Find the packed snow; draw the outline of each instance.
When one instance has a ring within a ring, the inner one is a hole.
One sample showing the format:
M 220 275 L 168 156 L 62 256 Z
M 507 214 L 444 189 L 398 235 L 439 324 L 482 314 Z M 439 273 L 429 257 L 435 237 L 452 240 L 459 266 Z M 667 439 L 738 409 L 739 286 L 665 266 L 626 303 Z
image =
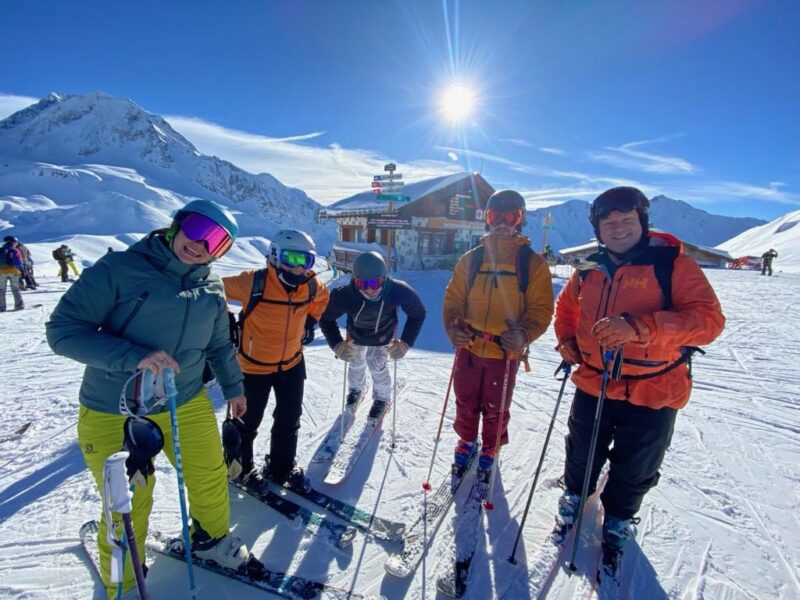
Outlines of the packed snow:
M 638 536 L 627 549 L 623 565 L 623 584 L 629 598 L 800 599 L 800 386 L 794 373 L 800 346 L 797 335 L 800 274 L 782 273 L 769 279 L 751 271 L 708 270 L 707 275 L 718 293 L 728 320 L 724 334 L 694 364 L 695 387 L 690 404 L 680 413 L 659 486 L 644 499 Z M 0 597 L 33 599 L 104 598 L 104 592 L 78 542 L 80 524 L 100 516 L 100 500 L 76 442 L 77 399 L 83 366 L 52 354 L 45 341 L 44 324 L 68 284 L 59 282 L 47 245 L 32 244 L 41 288 L 25 293 L 26 310 L 0 314 L 3 335 L 0 440 L 29 421 L 33 424 L 19 439 L 0 443 Z M 422 491 L 453 358 L 439 318 L 448 271 L 398 273 L 418 290 L 430 312 L 417 345 L 399 365 L 397 415 L 386 415 L 381 436 L 376 436 L 350 477 L 339 486 L 323 485 L 324 467 L 309 462 L 340 411 L 343 365 L 319 338 L 306 349 L 308 372 L 298 458 L 317 487 L 383 516 L 411 524 L 419 515 L 425 498 Z M 562 468 L 569 399 L 574 388 L 569 383 L 514 567 L 508 560 L 559 388 L 552 374 L 558 363 L 552 327 L 532 348 L 532 373 L 520 374 L 511 410 L 510 443 L 504 450 L 494 498 L 495 508 L 484 517 L 486 535 L 481 534 L 467 598 L 586 598 L 594 594 L 583 569 L 571 577 L 561 570 L 545 578 L 538 560 L 552 526 Z M 351 549 L 340 550 L 298 528 L 254 499 L 231 493 L 232 527 L 268 566 L 391 598 L 436 598 L 435 580 L 444 568 L 446 522 L 419 568 L 406 581 L 389 576 L 383 568 L 387 553 L 401 549 L 398 543 L 379 542 L 359 533 Z M 150 527 L 179 535 L 180 519 L 175 472 L 162 455 L 157 462 L 157 487 Z M 185 564 L 163 556 L 149 556 L 148 586 L 153 598 L 184 597 L 189 593 Z M 260 591 L 211 573 L 195 570 L 202 598 L 262 598 Z M 214 268 L 226 273 L 262 264 L 261 250 L 246 243 Z M 447 474 L 455 435 L 451 428 L 454 408 L 451 397 L 432 482 Z M 113 237 L 90 244 L 87 237 L 73 240 L 87 266 L 109 246 L 128 244 Z M 589 517 L 578 566 L 593 564 L 598 521 Z M 270 419 L 267 415 L 256 445 L 260 453 L 268 448 Z M 224 419 L 224 401 L 212 387 L 219 421 Z M 558 267 L 555 282 L 560 289 L 569 267 Z M 396 448 L 390 447 L 392 421 L 396 418 Z

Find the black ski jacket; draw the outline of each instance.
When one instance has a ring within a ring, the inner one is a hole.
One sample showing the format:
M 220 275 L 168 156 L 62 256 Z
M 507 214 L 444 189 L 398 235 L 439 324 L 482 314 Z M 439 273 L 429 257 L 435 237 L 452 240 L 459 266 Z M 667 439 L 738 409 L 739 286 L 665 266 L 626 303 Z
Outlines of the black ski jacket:
M 356 344 L 364 346 L 379 346 L 386 345 L 394 338 L 398 320 L 397 307 L 399 306 L 408 316 L 400 338 L 410 347 L 413 346 L 426 316 L 426 311 L 419 297 L 410 285 L 403 281 L 386 277 L 382 295 L 376 300 L 369 300 L 357 289 L 354 282 L 331 291 L 329 303 L 319 322 L 320 328 L 329 346 L 333 348 L 343 340 L 336 320 L 343 314 L 347 315 L 346 323 L 348 335 Z

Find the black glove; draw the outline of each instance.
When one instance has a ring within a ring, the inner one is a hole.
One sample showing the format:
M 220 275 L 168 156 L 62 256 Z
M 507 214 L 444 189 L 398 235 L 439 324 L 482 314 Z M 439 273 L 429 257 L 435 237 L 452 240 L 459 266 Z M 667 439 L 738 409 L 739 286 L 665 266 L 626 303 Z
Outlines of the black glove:
M 308 314 L 306 319 L 304 335 L 301 339 L 301 345 L 308 345 L 314 340 L 315 336 L 315 328 L 318 320 Z

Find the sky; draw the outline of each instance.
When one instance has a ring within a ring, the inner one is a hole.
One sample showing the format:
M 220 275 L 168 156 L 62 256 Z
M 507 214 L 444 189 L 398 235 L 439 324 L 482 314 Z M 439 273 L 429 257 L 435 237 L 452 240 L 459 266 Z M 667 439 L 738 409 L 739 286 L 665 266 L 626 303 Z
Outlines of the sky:
M 68 3 L 45 0 L 35 3 L 7 2 L 0 25 L 0 119 L 52 92 L 80 94 L 99 90 L 132 100 L 148 111 L 164 116 L 203 153 L 217 155 L 253 172 L 268 172 L 325 205 L 368 188 L 373 177 L 391 160 L 409 181 L 461 171 L 480 171 L 494 187 L 519 189 L 533 208 L 540 202 L 578 198 L 589 200 L 613 185 L 637 185 L 649 195 L 665 194 L 717 214 L 773 219 L 800 207 L 800 35 L 800 4 L 792 0 L 631 0 L 555 2 L 407 1 L 290 2 L 242 1 L 233 4 L 201 1 L 115 3 L 88 1 Z M 472 91 L 475 107 L 470 115 L 459 121 L 448 119 L 439 106 L 443 92 L 455 82 Z

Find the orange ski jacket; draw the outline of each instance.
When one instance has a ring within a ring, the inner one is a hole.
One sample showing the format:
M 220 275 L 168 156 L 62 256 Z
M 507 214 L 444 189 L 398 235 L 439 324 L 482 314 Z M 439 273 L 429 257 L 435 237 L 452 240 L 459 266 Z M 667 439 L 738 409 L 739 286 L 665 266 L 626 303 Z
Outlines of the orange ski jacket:
M 637 338 L 623 347 L 623 361 L 620 379 L 609 378 L 605 397 L 655 409 L 666 407 L 679 409 L 687 405 L 692 387 L 690 365 L 683 357 L 688 347 L 710 344 L 724 329 L 725 318 L 715 293 L 702 271 L 694 259 L 686 255 L 673 253 L 671 307 L 665 310 L 665 297 L 657 279 L 653 264 L 659 257 L 657 248 L 670 242 L 663 237 L 649 237 L 649 245 L 629 257 L 625 264 L 614 266 L 604 251 L 592 256 L 583 277 L 577 269 L 557 298 L 554 328 L 559 345 L 575 339 L 583 361 L 571 377 L 576 386 L 584 392 L 599 396 L 602 377 L 602 351 L 591 331 L 597 321 L 610 316 L 625 316 L 637 332 Z
M 277 276 L 277 270 L 271 264 L 267 270 L 267 276 L 261 300 L 247 316 L 241 335 L 241 346 L 237 358 L 243 372 L 251 374 L 267 374 L 287 370 L 298 364 L 302 357 L 301 339 L 304 333 L 307 314 L 318 321 L 328 304 L 329 290 L 318 278 L 316 296 L 310 301 L 309 281 L 317 276 L 310 270 L 308 280 L 288 292 Z M 241 302 L 243 307 L 247 306 L 252 290 L 255 271 L 245 271 L 238 275 L 222 278 L 227 299 Z

